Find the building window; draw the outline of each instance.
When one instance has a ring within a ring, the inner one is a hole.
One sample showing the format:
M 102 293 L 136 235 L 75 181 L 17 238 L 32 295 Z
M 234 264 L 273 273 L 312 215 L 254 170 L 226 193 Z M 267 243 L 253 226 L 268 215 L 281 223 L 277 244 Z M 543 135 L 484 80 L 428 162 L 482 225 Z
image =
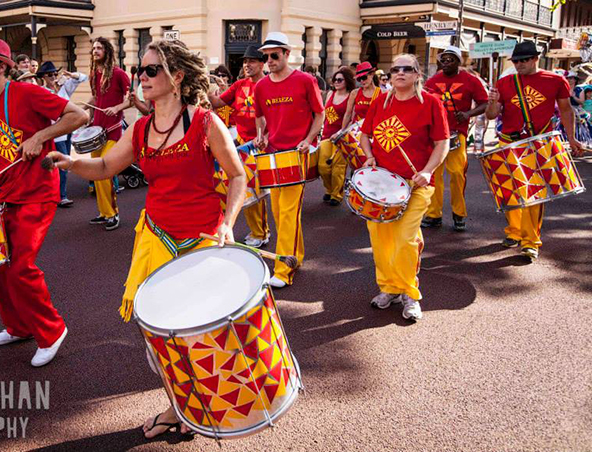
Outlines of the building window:
M 118 66 L 123 70 L 125 71 L 125 66 L 124 62 L 125 58 L 125 54 L 124 47 L 126 42 L 126 38 L 124 36 L 124 31 L 122 30 L 118 30 L 120 31 L 116 31 L 117 37 L 117 47 L 118 45 L 117 54 Z
M 138 44 L 139 48 L 138 53 L 138 62 L 143 58 L 145 52 L 146 46 L 152 42 L 152 38 L 149 27 L 144 29 L 138 29 Z
M 301 69 L 303 70 L 306 64 L 307 48 L 308 41 L 307 38 L 307 32 L 310 27 L 306 27 L 304 32 L 302 36 L 303 45 L 302 54 L 303 61 Z
M 76 47 L 75 38 L 74 36 L 66 36 L 66 64 L 68 72 L 76 72 L 77 70 L 75 62 L 76 60 L 76 55 L 75 51 Z
M 320 39 L 321 43 L 321 47 L 319 55 L 321 61 L 319 71 L 322 77 L 326 79 L 327 73 L 326 75 L 327 69 L 327 57 L 328 53 L 327 49 L 328 45 L 328 36 L 329 30 L 323 29 L 321 35 Z

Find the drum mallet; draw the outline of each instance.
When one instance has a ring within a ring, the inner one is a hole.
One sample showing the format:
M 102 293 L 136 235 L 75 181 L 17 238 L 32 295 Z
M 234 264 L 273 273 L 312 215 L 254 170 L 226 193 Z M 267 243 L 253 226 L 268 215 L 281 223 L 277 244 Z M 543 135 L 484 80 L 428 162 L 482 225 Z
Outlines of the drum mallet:
M 0 175 L 7 171 L 8 170 L 22 161 L 22 158 L 20 158 L 16 160 L 11 164 L 5 168 L 1 171 L 0 170 Z
M 290 255 L 288 256 L 280 255 L 259 249 L 243 244 L 231 241 L 226 241 L 227 244 L 233 245 L 250 250 L 258 254 L 262 257 L 270 260 L 279 261 L 285 264 L 290 268 L 295 269 L 298 265 L 298 259 L 294 256 Z M 218 237 L 214 236 L 204 233 L 200 233 L 200 237 L 214 241 L 218 241 Z
M 131 81 L 129 91 L 131 93 L 133 93 L 133 85 L 135 76 L 137 72 L 137 68 L 136 66 L 132 66 L 130 70 L 131 72 Z
M 412 170 L 415 176 L 416 175 L 418 174 L 418 172 L 406 153 L 399 144 L 398 148 L 400 151 L 403 157 Z

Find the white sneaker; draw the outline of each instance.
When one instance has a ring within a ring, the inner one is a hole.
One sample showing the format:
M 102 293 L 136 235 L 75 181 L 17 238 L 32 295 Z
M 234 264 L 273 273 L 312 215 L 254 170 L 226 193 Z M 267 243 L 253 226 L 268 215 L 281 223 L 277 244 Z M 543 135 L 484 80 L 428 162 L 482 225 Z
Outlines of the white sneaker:
M 401 294 L 393 294 L 381 292 L 372 299 L 370 303 L 372 307 L 380 309 L 387 309 L 392 304 L 397 303 L 401 303 Z
M 259 248 L 269 243 L 270 237 L 269 239 L 269 234 L 265 239 L 261 239 L 255 238 L 250 234 L 248 234 L 245 238 L 244 243 L 249 246 L 257 248 Z
M 58 351 L 68 332 L 67 328 L 65 328 L 64 332 L 56 342 L 51 346 L 47 348 L 38 348 L 36 353 L 31 361 L 31 365 L 35 367 L 40 367 L 45 365 L 52 361 L 56 355 Z
M 31 337 L 22 337 L 14 336 L 8 333 L 7 330 L 4 330 L 0 332 L 0 345 L 5 345 L 16 342 L 31 339 Z
M 403 304 L 403 310 L 402 315 L 404 319 L 417 321 L 423 317 L 420 305 L 418 301 L 411 298 L 404 293 L 401 297 L 401 301 Z
M 282 288 L 286 286 L 288 284 L 287 283 L 274 276 L 270 279 L 269 285 L 275 288 Z

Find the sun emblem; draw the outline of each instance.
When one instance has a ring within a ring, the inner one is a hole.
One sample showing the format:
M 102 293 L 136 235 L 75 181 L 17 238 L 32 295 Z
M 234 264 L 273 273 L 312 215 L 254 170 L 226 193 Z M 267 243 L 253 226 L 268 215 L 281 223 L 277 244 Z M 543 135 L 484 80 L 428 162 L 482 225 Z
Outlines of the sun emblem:
M 532 109 L 536 108 L 539 105 L 546 101 L 545 96 L 540 93 L 536 90 L 530 86 L 527 86 L 524 90 L 526 100 L 529 108 Z M 518 95 L 515 95 L 511 101 L 516 107 L 521 108 Z
M 394 148 L 398 146 L 410 136 L 410 133 L 395 115 L 379 124 L 374 131 L 374 136 L 383 149 L 387 152 L 391 152 Z
M 4 122 L 0 120 L 0 128 L 2 129 L 0 132 L 0 158 L 4 159 L 11 163 L 15 162 L 16 156 L 16 151 L 19 146 L 15 145 L 9 137 L 10 134 L 8 126 Z M 22 143 L 23 132 L 19 130 L 13 128 L 12 133 L 18 144 Z
M 325 112 L 326 116 L 326 119 L 330 125 L 338 121 L 339 117 L 335 110 L 333 106 L 331 106 L 327 108 Z
M 254 104 L 253 91 L 250 86 L 243 86 L 241 90 L 237 91 L 237 94 L 235 102 L 235 106 L 237 109 L 239 117 L 240 116 L 248 118 L 255 118 L 255 111 Z
M 455 102 L 461 101 L 463 96 L 462 92 L 457 92 L 465 84 L 461 83 L 452 83 L 449 90 L 447 87 L 447 83 L 436 83 L 436 86 L 441 94 L 441 99 L 448 111 L 455 112 Z

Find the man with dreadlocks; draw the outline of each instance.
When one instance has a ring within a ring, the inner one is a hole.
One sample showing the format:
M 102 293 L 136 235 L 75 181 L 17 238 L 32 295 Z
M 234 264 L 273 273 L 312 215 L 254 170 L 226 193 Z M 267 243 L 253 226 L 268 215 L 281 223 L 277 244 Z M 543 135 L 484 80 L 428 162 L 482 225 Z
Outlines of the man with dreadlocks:
M 106 38 L 98 37 L 93 42 L 91 54 L 90 83 L 93 96 L 89 104 L 94 105 L 98 109 L 94 109 L 92 126 L 102 126 L 107 132 L 107 142 L 102 148 L 93 152 L 91 157 L 96 158 L 104 157 L 122 136 L 122 128 L 123 110 L 129 107 L 129 101 L 125 98 L 130 86 L 130 79 L 123 70 L 115 66 L 115 55 L 113 46 Z M 90 220 L 90 224 L 104 224 L 107 231 L 119 228 L 119 215 L 114 187 L 111 179 L 95 181 L 96 196 L 99 214 L 96 218 Z

